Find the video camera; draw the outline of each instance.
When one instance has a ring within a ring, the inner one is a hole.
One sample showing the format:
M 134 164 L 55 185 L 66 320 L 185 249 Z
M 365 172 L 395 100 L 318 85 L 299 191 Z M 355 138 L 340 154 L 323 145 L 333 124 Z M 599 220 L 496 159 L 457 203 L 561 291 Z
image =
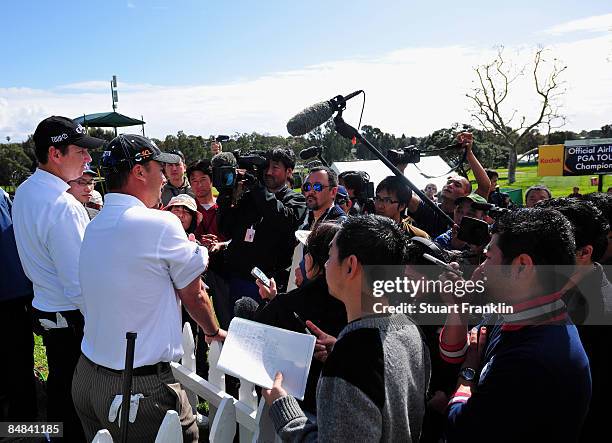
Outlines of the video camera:
M 394 165 L 406 164 L 413 163 L 419 163 L 421 154 L 418 148 L 413 145 L 412 145 L 398 149 L 389 149 L 387 153 L 387 157 L 390 162 Z
M 235 157 L 236 163 L 232 164 L 213 165 L 212 170 L 212 179 L 213 185 L 220 193 L 230 191 L 236 188 L 241 180 L 246 180 L 248 184 L 254 185 L 258 182 L 263 184 L 263 175 L 266 168 L 269 163 L 270 151 L 262 151 L 254 150 L 243 153 L 239 151 L 233 151 L 233 157 Z

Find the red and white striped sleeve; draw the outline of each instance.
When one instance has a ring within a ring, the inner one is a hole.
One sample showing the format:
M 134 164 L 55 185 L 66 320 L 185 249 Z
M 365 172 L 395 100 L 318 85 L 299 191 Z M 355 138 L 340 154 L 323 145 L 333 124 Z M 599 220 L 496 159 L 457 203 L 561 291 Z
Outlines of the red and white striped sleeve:
M 469 345 L 468 335 L 466 335 L 466 339 L 463 343 L 451 344 L 443 343 L 442 338 L 444 331 L 444 327 L 440 333 L 439 340 L 439 346 L 440 354 L 443 360 L 449 363 L 454 364 L 458 364 L 463 362 Z

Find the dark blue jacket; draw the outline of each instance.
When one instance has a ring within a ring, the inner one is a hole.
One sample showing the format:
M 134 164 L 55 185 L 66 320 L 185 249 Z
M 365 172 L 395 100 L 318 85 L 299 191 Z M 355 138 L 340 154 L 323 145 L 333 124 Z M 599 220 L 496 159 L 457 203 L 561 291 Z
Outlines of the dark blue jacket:
M 576 327 L 570 324 L 532 325 L 509 331 L 500 322 L 488 327 L 488 337 L 478 384 L 468 401 L 450 403 L 447 418 L 447 442 L 573 442 L 577 441 L 588 407 L 591 395 L 591 379 L 588 360 L 580 340 Z
M 0 302 L 11 300 L 20 297 L 29 295 L 33 293 L 32 284 L 24 273 L 19 257 L 14 236 L 12 219 L 11 214 L 12 204 L 6 191 L 0 189 Z

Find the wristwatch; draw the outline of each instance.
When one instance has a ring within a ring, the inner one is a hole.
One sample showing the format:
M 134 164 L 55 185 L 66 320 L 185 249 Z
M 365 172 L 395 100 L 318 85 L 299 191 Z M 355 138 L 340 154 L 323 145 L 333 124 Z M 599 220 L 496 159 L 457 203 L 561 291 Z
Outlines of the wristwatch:
M 473 381 L 476 375 L 476 370 L 470 367 L 462 367 L 459 373 L 460 377 L 461 377 L 467 381 Z

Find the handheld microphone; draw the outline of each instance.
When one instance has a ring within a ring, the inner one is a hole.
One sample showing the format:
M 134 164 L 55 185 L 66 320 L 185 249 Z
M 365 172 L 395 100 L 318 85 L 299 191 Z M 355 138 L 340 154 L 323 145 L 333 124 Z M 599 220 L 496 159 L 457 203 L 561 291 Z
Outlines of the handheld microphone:
M 237 161 L 234 155 L 230 152 L 221 152 L 214 156 L 211 160 L 211 167 L 216 168 L 225 166 L 229 166 L 234 168 L 237 167 Z
M 322 147 L 315 146 L 311 146 L 300 151 L 299 156 L 302 160 L 307 160 L 314 157 L 319 155 L 322 151 Z
M 287 131 L 293 136 L 300 136 L 306 134 L 327 121 L 333 116 L 333 113 L 342 109 L 346 102 L 363 91 L 359 90 L 345 96 L 339 95 L 327 101 L 320 102 L 305 109 L 290 119 L 287 124 Z
M 249 320 L 253 320 L 255 313 L 259 306 L 257 302 L 251 298 L 247 297 L 242 297 L 236 301 L 234 305 L 234 316 L 240 318 Z

